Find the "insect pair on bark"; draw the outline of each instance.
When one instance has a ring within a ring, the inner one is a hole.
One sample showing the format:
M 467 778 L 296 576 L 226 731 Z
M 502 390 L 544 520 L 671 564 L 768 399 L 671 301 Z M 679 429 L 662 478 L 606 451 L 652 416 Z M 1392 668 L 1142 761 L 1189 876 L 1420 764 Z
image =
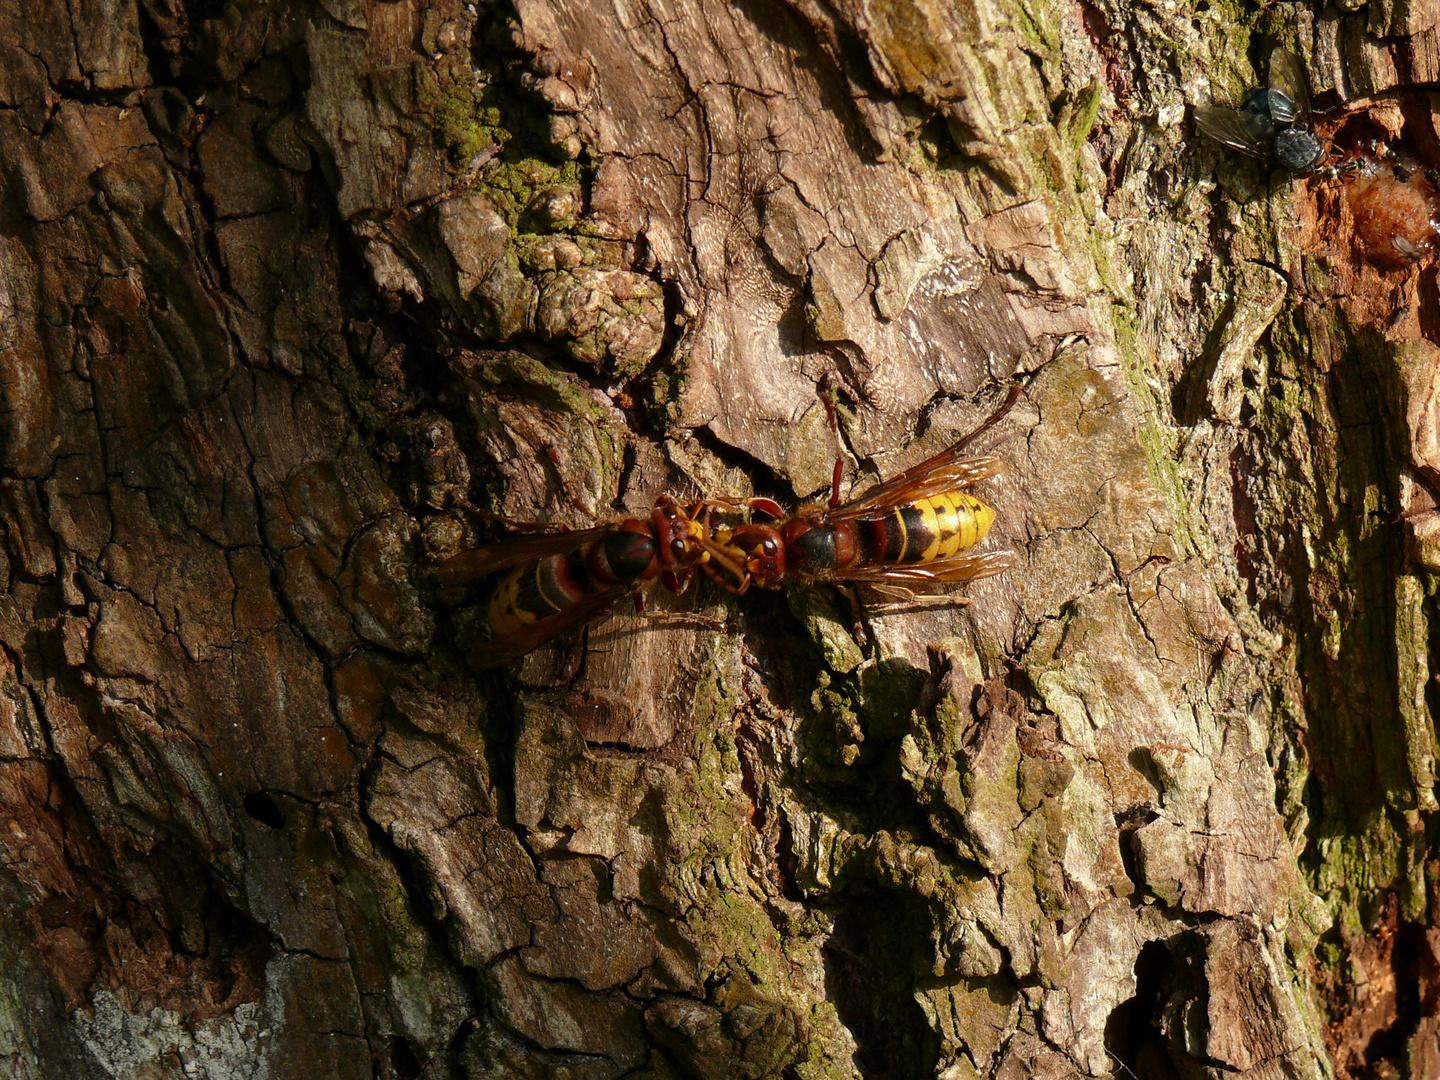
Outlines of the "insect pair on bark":
M 838 450 L 829 500 L 788 515 L 774 500 L 714 498 L 687 500 L 660 496 L 647 518 L 630 517 L 585 530 L 517 536 L 461 552 L 434 569 L 435 581 L 446 588 L 490 582 L 486 615 L 489 635 L 471 654 L 478 667 L 500 666 L 600 616 L 628 595 L 642 611 L 644 595 L 658 583 L 676 594 L 684 591 L 699 571 L 738 596 L 753 586 L 777 590 L 789 582 L 867 583 L 894 597 L 913 598 L 912 585 L 953 585 L 1001 573 L 1016 562 L 1012 551 L 973 550 L 988 533 L 996 513 L 967 489 L 1001 470 L 997 458 L 963 456 L 963 450 L 1009 411 L 1021 390 L 1017 383 L 997 410 L 981 426 L 943 452 L 843 504 L 838 495 L 844 467 L 830 403 Z
M 1317 168 L 1326 154 L 1313 128 L 1307 79 L 1302 63 L 1294 53 L 1283 47 L 1276 47 L 1270 56 L 1267 86 L 1253 88 L 1247 92 L 1239 109 L 1209 104 L 1195 107 L 1195 117 L 1200 130 L 1218 142 L 1256 158 L 1275 161 L 1297 174 L 1306 174 Z
M 1433 251 L 1440 233 L 1436 173 L 1423 171 L 1383 140 L 1368 139 L 1325 149 L 1313 126 L 1306 70 L 1296 54 L 1278 45 L 1270 55 L 1266 86 L 1249 89 L 1238 109 L 1210 104 L 1196 107 L 1195 116 L 1199 130 L 1222 144 L 1259 159 L 1276 162 L 1298 176 L 1319 172 L 1324 178 L 1344 180 L 1358 251 L 1370 262 L 1384 269 L 1407 269 Z

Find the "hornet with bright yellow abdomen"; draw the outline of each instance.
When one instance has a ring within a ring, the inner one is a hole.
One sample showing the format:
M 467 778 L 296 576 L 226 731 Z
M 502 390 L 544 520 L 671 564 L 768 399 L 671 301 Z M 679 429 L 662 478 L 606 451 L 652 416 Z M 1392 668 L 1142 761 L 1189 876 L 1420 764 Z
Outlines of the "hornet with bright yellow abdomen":
M 962 448 L 1003 416 L 1016 398 L 1018 387 L 990 419 L 956 445 L 843 505 L 838 504 L 843 462 L 837 459 L 829 504 L 811 506 L 776 524 L 748 523 L 732 528 L 710 526 L 708 509 L 702 517 L 701 545 L 712 555 L 704 570 L 725 587 L 741 594 L 751 585 L 778 590 L 787 580 L 912 584 L 955 584 L 999 574 L 1017 562 L 1011 551 L 969 551 L 987 535 L 995 519 L 995 511 L 964 489 L 1001 471 L 1000 461 L 992 457 L 962 458 Z M 748 505 L 780 519 L 785 517 L 779 507 L 767 500 L 750 500 Z

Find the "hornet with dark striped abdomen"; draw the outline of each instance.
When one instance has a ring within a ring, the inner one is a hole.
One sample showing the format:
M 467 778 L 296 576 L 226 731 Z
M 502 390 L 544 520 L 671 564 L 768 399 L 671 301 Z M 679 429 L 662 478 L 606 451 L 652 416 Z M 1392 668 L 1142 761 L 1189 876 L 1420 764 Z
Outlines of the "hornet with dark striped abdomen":
M 481 667 L 497 667 L 523 656 L 553 638 L 599 617 L 627 594 L 634 594 L 638 611 L 642 594 L 658 577 L 668 589 L 678 594 L 689 584 L 694 568 L 711 557 L 701 542 L 705 531 L 694 515 L 706 504 L 684 506 L 668 496 L 657 500 L 648 519 L 629 518 L 585 530 L 516 537 L 461 552 L 439 565 L 432 574 L 441 586 L 463 586 L 493 577 L 487 612 L 489 636 L 474 649 L 471 660 Z

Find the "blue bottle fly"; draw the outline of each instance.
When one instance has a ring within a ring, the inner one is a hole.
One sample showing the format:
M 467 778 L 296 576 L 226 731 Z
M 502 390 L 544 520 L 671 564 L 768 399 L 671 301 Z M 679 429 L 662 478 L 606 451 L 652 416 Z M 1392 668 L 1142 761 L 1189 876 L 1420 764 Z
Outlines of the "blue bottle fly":
M 1276 161 L 1297 175 L 1313 171 L 1326 155 L 1311 121 L 1307 81 L 1302 63 L 1293 52 L 1278 45 L 1269 58 L 1268 86 L 1254 88 L 1247 92 L 1239 109 L 1214 105 L 1196 106 L 1195 115 L 1200 130 L 1220 143 L 1257 158 Z

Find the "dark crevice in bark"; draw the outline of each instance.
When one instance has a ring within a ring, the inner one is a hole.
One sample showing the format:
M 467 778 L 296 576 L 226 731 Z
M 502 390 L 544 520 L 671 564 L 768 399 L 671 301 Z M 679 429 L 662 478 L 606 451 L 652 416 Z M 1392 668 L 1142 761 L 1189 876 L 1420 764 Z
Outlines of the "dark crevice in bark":
M 242 805 L 247 815 L 253 820 L 273 830 L 282 829 L 285 824 L 284 814 L 274 800 L 263 792 L 254 792 L 243 797 Z
M 917 942 L 925 942 L 924 917 L 907 902 L 900 902 L 893 917 L 878 921 L 863 916 L 863 899 L 857 895 L 850 898 L 862 904 L 835 909 L 835 926 L 824 947 L 827 995 L 857 1043 L 855 1062 L 865 1080 L 894 1080 L 931 1073 L 939 1056 L 939 1042 L 914 1000 L 913 973 L 918 957 L 913 956 Z
M 1194 1036 L 1188 1027 L 1203 1018 L 1207 992 L 1203 971 L 1203 946 L 1194 935 L 1181 935 L 1169 941 L 1150 941 L 1141 948 L 1134 970 L 1136 985 L 1135 994 L 1112 1011 L 1106 1023 L 1106 1052 L 1128 1075 L 1150 1077 L 1154 1080 L 1178 1080 L 1200 1067 L 1217 1063 L 1194 1059 L 1184 1050 Z

